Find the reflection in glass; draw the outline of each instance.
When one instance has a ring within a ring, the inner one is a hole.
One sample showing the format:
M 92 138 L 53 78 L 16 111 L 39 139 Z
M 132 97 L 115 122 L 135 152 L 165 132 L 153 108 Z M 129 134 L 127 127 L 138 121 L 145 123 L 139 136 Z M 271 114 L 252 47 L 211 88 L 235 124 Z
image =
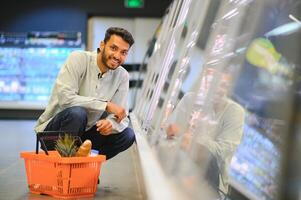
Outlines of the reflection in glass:
M 182 45 L 175 43 L 174 49 L 176 57 L 170 61 L 168 68 L 154 70 L 157 74 L 164 75 L 157 79 L 163 88 L 153 88 L 156 92 L 148 105 L 153 105 L 144 109 L 152 109 L 152 114 L 139 118 L 149 126 L 147 139 L 155 152 L 165 173 L 180 190 L 187 195 L 187 199 L 199 199 L 201 195 L 205 199 L 215 199 L 216 195 L 220 197 L 234 195 L 251 199 L 283 199 L 284 191 L 294 191 L 297 195 L 301 187 L 290 181 L 290 190 L 286 184 L 286 174 L 300 174 L 300 169 L 296 168 L 290 158 L 285 157 L 291 149 L 297 150 L 301 148 L 287 146 L 288 139 L 301 131 L 292 131 L 296 125 L 291 119 L 301 119 L 295 113 L 294 106 L 296 95 L 300 94 L 300 52 L 301 36 L 300 15 L 301 5 L 300 1 L 294 0 L 287 1 L 275 0 L 237 0 L 215 1 L 201 1 L 193 0 L 185 24 L 185 36 L 182 41 Z M 288 164 L 293 170 L 289 173 L 284 173 Z M 301 142 L 290 142 L 295 145 Z M 165 52 L 165 57 L 171 52 Z M 288 180 L 301 180 L 292 178 Z M 152 61 L 149 66 L 154 66 Z

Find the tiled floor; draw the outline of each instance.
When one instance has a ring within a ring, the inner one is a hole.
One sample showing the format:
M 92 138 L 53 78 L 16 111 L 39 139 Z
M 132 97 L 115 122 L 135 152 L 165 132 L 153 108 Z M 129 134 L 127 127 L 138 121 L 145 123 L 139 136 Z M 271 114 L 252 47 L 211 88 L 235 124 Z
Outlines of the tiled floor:
M 36 121 L 30 120 L 0 120 L 1 139 L 0 140 L 0 200 L 21 200 L 25 199 L 29 200 L 50 199 L 55 199 L 48 196 L 30 194 L 27 185 L 26 175 L 23 158 L 22 160 L 19 156 L 21 151 L 34 151 L 35 147 L 35 134 L 33 131 L 33 127 Z M 100 183 L 94 198 L 87 198 L 90 199 L 115 200 L 136 200 L 145 199 L 145 192 L 141 175 L 140 165 L 138 161 L 136 146 L 134 144 L 130 149 L 120 154 L 116 157 L 106 162 L 102 165 Z

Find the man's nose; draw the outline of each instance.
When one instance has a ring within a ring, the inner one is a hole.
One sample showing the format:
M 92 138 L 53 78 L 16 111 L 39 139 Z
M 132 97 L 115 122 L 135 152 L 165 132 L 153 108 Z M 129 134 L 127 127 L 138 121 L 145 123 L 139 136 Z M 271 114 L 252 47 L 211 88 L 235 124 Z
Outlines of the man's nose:
M 121 60 L 121 53 L 119 52 L 115 52 L 113 55 L 114 58 L 120 60 Z

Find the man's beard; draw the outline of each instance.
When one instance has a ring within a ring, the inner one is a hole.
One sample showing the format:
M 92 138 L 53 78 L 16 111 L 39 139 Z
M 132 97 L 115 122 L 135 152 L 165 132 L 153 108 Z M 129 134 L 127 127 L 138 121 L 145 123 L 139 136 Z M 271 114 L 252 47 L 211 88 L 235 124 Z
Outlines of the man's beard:
M 104 48 L 102 53 L 101 51 L 102 54 L 101 57 L 102 64 L 103 63 L 106 67 L 107 68 L 111 70 L 115 70 L 120 64 L 115 68 L 110 66 L 110 65 L 107 64 L 108 60 L 110 60 L 106 57 L 106 53 Z

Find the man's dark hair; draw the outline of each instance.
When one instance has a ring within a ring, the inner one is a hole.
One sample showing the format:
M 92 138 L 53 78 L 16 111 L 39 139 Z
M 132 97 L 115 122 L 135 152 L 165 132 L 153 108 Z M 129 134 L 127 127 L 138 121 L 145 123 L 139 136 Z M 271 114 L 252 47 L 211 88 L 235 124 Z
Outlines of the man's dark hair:
M 122 39 L 128 43 L 130 47 L 134 44 L 134 40 L 131 34 L 132 33 L 130 33 L 126 30 L 122 28 L 116 27 L 111 27 L 107 29 L 105 35 L 104 41 L 105 43 L 110 39 L 111 35 L 117 35 L 121 37 Z

